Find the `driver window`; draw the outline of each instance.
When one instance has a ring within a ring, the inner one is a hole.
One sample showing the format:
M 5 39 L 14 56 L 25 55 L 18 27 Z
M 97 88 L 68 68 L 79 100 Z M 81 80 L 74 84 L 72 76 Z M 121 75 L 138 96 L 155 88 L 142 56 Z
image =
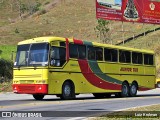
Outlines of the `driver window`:
M 51 47 L 50 58 L 50 65 L 52 66 L 59 67 L 63 66 L 66 60 L 65 61 L 66 55 L 65 57 L 66 52 L 65 48 L 59 47 Z
M 54 66 L 60 66 L 60 60 L 59 49 L 55 47 L 52 47 L 51 50 L 51 65 Z

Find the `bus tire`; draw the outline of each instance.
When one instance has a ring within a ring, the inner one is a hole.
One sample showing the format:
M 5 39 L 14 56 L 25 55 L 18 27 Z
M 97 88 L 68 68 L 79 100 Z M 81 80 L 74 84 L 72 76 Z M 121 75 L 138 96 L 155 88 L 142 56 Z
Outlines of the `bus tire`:
M 160 82 L 157 82 L 157 88 L 160 88 Z
M 44 95 L 40 95 L 34 94 L 33 96 L 35 100 L 42 100 L 44 97 Z
M 131 97 L 135 97 L 137 93 L 138 87 L 138 85 L 134 82 L 133 82 L 130 87 L 130 95 Z
M 64 100 L 73 99 L 75 98 L 75 91 L 74 86 L 71 82 L 68 81 L 64 82 L 64 83 L 62 87 L 62 93 L 60 97 L 60 98 Z
M 122 85 L 121 96 L 124 97 L 128 97 L 129 95 L 129 89 L 130 91 L 129 86 L 127 82 L 124 82 Z

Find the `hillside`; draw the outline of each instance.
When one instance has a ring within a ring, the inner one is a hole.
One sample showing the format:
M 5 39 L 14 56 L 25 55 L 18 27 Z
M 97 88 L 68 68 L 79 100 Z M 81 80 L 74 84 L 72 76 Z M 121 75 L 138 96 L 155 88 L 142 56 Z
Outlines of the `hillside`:
M 3 45 L 7 44 L 14 45 L 18 42 L 25 39 L 41 36 L 57 36 L 70 37 L 74 37 L 78 39 L 97 41 L 99 40 L 96 35 L 94 29 L 97 24 L 95 12 L 95 0 L 87 0 L 89 1 L 81 0 L 36 0 L 42 5 L 38 8 L 39 10 L 39 14 L 35 13 L 26 18 L 21 19 L 23 20 L 18 19 L 19 17 L 19 12 L 17 9 L 17 7 L 11 11 L 9 6 L 12 0 L 8 0 L 8 2 L 3 2 L 4 6 L 0 7 L 2 19 L 0 21 L 0 44 Z M 133 23 L 123 23 L 124 30 L 124 34 L 122 34 L 122 24 L 121 22 L 113 21 L 110 25 L 110 32 L 112 36 L 109 37 L 113 40 L 113 44 L 117 44 L 116 43 L 128 38 L 132 36 L 157 27 L 157 26 L 143 24 Z M 47 10 L 47 12 L 46 13 L 45 9 L 48 4 L 50 4 L 54 2 L 56 4 L 53 4 L 51 8 Z M 34 0 L 30 0 L 31 2 L 36 1 Z M 22 16 L 26 15 L 26 13 L 25 12 Z M 11 12 L 5 12 L 3 11 L 9 11 Z M 25 1 L 24 4 L 26 5 Z M 26 0 L 21 0 L 24 1 Z
M 73 37 L 79 39 L 93 41 L 101 42 L 97 36 L 94 29 L 96 27 L 97 23 L 95 12 L 95 0 L 37 0 L 20 0 L 23 5 L 25 6 L 21 7 L 25 10 L 20 18 L 19 9 L 15 1 L 14 5 L 12 0 L 1 0 L 0 5 L 0 50 L 2 50 L 1 58 L 10 59 L 10 53 L 16 50 L 16 45 L 19 41 L 30 38 L 41 36 L 52 36 Z M 140 34 L 159 27 L 158 25 L 147 24 L 135 23 L 123 23 L 123 30 L 122 27 L 122 22 L 114 21 L 110 21 L 110 34 L 109 39 L 113 40 L 113 44 L 116 44 L 122 41 Z M 155 50 L 157 53 L 156 59 L 159 59 L 159 54 L 157 51 L 159 51 L 160 35 L 159 31 L 155 31 L 146 35 L 141 36 L 126 43 L 125 46 Z M 30 9 L 34 10 L 28 7 L 32 5 L 33 8 L 36 8 L 36 12 L 35 10 L 34 13 L 30 14 Z M 159 62 L 157 62 L 157 63 L 159 67 Z M 8 55 L 7 57 L 6 52 Z M 27 10 L 26 8 L 27 5 Z

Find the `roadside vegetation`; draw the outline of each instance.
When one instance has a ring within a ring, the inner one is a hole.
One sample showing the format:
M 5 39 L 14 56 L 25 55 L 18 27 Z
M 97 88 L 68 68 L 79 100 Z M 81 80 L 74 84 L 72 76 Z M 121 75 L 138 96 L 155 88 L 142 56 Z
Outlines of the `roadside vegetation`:
M 13 62 L 15 58 L 15 56 L 16 46 L 12 45 L 3 45 L 1 46 L 0 47 L 0 92 L 5 91 L 10 91 L 11 89 L 11 84 L 13 76 Z
M 88 120 L 145 120 L 143 119 L 148 120 L 159 120 L 160 105 L 158 104 L 159 105 L 154 105 L 143 107 L 139 107 L 128 109 L 124 111 L 117 112 L 113 112 L 105 115 L 102 115 L 102 116 L 90 119 Z M 145 116 L 148 114 L 149 117 Z M 155 116 L 158 115 L 158 117 Z M 141 115 L 139 116 L 137 115 Z M 142 118 L 141 116 L 142 115 Z

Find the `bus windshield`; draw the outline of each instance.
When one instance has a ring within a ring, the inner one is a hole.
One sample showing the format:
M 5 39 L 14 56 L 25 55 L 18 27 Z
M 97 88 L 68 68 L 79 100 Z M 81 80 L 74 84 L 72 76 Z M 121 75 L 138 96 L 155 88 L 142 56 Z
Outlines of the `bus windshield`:
M 44 66 L 48 65 L 48 56 L 49 44 L 47 43 L 39 43 L 35 44 L 32 44 L 18 45 L 17 49 L 17 53 L 16 58 L 14 65 L 15 67 L 28 66 Z

